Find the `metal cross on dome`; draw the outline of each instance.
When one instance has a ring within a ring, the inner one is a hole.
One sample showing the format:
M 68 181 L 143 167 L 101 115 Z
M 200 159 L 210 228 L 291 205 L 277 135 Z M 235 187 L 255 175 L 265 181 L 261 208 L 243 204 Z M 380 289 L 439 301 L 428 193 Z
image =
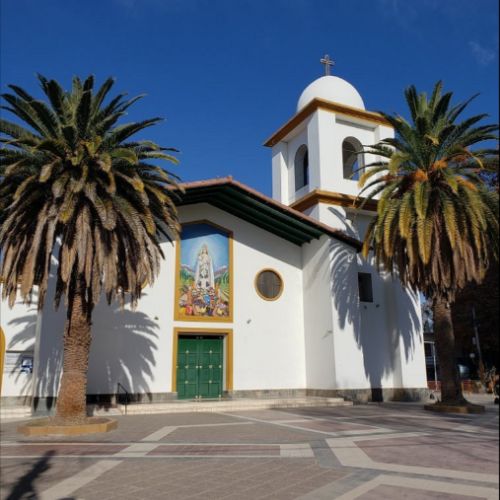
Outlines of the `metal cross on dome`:
M 331 67 L 333 67 L 335 63 L 333 60 L 332 61 L 327 53 L 319 62 L 325 66 L 325 75 L 327 75 L 327 76 L 331 74 Z

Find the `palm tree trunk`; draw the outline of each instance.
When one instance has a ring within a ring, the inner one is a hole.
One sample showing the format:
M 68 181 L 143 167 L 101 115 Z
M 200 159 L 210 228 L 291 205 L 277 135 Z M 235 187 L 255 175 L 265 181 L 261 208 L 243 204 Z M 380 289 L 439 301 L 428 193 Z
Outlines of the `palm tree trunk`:
M 453 328 L 451 313 L 451 308 L 448 302 L 441 298 L 435 298 L 433 302 L 434 330 L 436 345 L 437 355 L 440 368 L 441 394 L 441 399 L 442 403 L 452 405 L 461 405 L 467 403 L 463 396 L 460 380 L 455 357 L 455 338 Z
M 91 340 L 91 315 L 86 302 L 84 292 L 84 288 L 78 279 L 72 303 L 68 306 L 68 310 L 64 336 L 64 347 L 63 370 L 56 407 L 56 419 L 66 423 L 76 423 L 86 420 L 86 398 L 88 363 Z

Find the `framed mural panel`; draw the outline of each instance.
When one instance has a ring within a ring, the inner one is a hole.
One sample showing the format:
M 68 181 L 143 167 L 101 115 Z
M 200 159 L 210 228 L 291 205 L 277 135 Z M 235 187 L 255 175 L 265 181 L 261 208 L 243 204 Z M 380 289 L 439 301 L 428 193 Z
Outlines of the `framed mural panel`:
M 233 233 L 208 221 L 204 220 L 182 224 L 181 234 L 176 246 L 176 276 L 174 314 L 174 319 L 180 321 L 225 322 L 233 322 Z

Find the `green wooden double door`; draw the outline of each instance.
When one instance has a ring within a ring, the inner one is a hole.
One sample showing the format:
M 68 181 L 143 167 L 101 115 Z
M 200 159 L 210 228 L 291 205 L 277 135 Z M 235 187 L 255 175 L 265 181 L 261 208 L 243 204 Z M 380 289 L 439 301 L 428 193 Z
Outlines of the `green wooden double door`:
M 178 398 L 183 399 L 210 398 L 217 398 L 222 396 L 223 390 L 223 336 L 203 336 L 180 336 L 178 342 L 177 369 L 177 390 Z

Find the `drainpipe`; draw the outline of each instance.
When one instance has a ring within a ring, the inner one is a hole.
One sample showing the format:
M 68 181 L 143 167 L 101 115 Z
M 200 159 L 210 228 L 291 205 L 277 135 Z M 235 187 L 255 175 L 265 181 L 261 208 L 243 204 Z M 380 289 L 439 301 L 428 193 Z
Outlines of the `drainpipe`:
M 32 393 L 31 406 L 32 414 L 36 413 L 35 403 L 35 399 L 39 396 L 38 391 L 39 370 L 40 364 L 40 347 L 43 315 L 41 310 L 38 310 L 38 296 L 37 299 L 37 318 L 35 330 L 35 343 L 33 357 L 32 385 Z

